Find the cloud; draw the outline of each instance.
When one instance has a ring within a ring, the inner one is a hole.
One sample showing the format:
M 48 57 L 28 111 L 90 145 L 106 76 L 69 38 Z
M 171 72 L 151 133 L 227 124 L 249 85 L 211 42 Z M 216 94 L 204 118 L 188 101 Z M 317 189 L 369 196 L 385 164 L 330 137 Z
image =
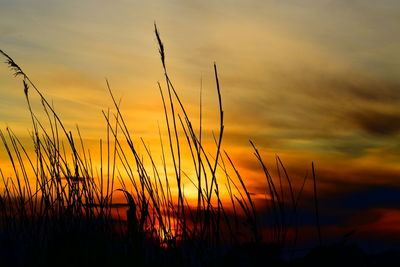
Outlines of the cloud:
M 400 114 L 392 113 L 385 113 L 380 111 L 368 110 L 358 112 L 354 113 L 351 116 L 356 124 L 360 126 L 363 130 L 371 134 L 380 135 L 393 135 L 399 133 L 400 129 Z
M 396 187 L 389 187 L 381 186 L 379 187 L 372 187 L 362 190 L 358 192 L 353 192 L 349 193 L 333 198 L 328 201 L 324 204 L 333 208 L 357 210 L 369 209 L 374 208 L 400 208 L 400 188 Z

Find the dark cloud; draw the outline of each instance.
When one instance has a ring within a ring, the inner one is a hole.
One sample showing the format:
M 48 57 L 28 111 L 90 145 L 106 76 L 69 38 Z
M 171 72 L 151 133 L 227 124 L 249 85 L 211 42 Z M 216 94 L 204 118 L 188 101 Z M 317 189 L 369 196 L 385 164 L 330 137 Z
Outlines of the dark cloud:
M 380 135 L 392 135 L 397 134 L 400 130 L 400 114 L 394 113 L 386 113 L 379 111 L 366 110 L 350 114 L 355 123 L 365 131 L 371 134 Z
M 357 192 L 353 192 L 349 193 L 330 199 L 331 200 L 326 200 L 325 205 L 328 207 L 339 209 L 344 209 L 359 210 L 375 208 L 393 208 L 400 209 L 400 188 L 394 187 L 373 187 Z
M 323 167 L 317 168 L 317 178 L 319 182 L 320 191 L 322 191 L 322 197 L 340 197 L 340 194 L 351 192 L 359 192 L 374 186 L 378 187 L 382 187 L 386 185 L 400 187 L 400 174 L 398 169 L 388 169 L 383 167 L 379 168 L 371 164 L 371 166 L 359 166 L 350 163 L 346 164 L 338 164 L 333 168 L 327 169 Z
M 226 99 L 227 107 L 234 115 L 236 123 L 240 120 L 246 122 L 246 124 L 263 125 L 266 130 L 280 131 L 280 137 L 310 139 L 314 139 L 320 137 L 331 138 L 336 136 L 338 132 L 353 130 L 357 131 L 360 127 L 370 133 L 382 135 L 395 133 L 400 127 L 400 115 L 393 113 L 400 103 L 400 84 L 362 73 L 327 73 L 322 70 L 310 69 L 296 73 L 288 73 L 283 69 L 272 70 L 266 66 L 263 72 L 269 75 L 247 75 L 253 79 L 241 79 L 224 74 L 225 86 L 241 88 Z

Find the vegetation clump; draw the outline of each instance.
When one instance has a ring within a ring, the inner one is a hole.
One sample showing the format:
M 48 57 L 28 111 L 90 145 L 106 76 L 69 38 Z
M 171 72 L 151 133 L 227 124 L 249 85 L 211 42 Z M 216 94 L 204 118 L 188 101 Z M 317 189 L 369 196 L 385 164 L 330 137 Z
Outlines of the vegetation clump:
M 261 217 L 251 193 L 246 186 L 246 180 L 241 175 L 230 156 L 222 148 L 224 129 L 224 112 L 217 68 L 214 63 L 215 82 L 218 98 L 219 130 L 214 137 L 215 149 L 211 150 L 203 144 L 202 125 L 196 130 L 168 74 L 164 47 L 156 26 L 155 31 L 165 79 L 164 84 L 158 83 L 165 116 L 166 137 L 168 141 L 165 145 L 160 133 L 160 142 L 162 163 L 160 168 L 144 140 L 131 135 L 119 104 L 107 80 L 106 85 L 114 106 L 114 112 L 103 111 L 106 127 L 106 140 L 99 139 L 100 164 L 96 167 L 78 128 L 75 134 L 66 128 L 60 116 L 42 92 L 16 62 L 6 52 L 0 51 L 15 76 L 21 78 L 32 125 L 31 137 L 32 151 L 8 128 L 0 132 L 0 137 L 13 171 L 13 177 L 4 176 L 0 168 L 1 183 L 0 204 L 0 266 L 45 266 L 49 265 L 70 266 L 104 264 L 124 266 L 189 266 L 254 265 L 264 258 L 264 264 L 271 266 L 290 266 L 307 262 L 308 258 L 298 261 L 289 260 L 297 246 L 299 202 L 307 177 L 296 191 L 280 158 L 276 158 L 278 177 L 273 178 L 254 143 L 250 142 L 266 178 L 267 188 L 268 221 Z M 185 190 L 186 181 L 196 189 L 196 205 L 189 204 Z M 317 190 L 314 167 L 312 168 L 318 236 L 322 245 L 318 216 Z M 32 105 L 32 94 L 39 98 L 44 116 L 39 115 Z M 181 161 L 186 156 L 193 166 L 193 176 L 189 176 Z M 116 193 L 124 195 L 125 203 L 115 202 Z M 229 195 L 227 202 L 221 195 Z M 144 151 L 144 155 L 140 152 L 139 145 Z

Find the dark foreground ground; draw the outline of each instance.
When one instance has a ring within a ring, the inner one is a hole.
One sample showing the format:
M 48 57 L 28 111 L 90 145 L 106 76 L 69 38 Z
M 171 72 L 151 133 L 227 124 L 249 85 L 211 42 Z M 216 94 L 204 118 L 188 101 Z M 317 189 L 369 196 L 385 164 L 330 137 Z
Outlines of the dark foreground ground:
M 121 239 L 113 237 L 106 237 L 97 235 L 90 231 L 76 233 L 66 232 L 48 236 L 42 240 L 26 238 L 23 233 L 11 235 L 3 232 L 0 237 L 0 266 L 143 266 L 283 266 L 308 266 L 312 267 L 333 266 L 343 267 L 348 266 L 400 266 L 400 252 L 396 250 L 389 250 L 376 254 L 370 254 L 353 244 L 336 244 L 315 248 L 305 253 L 305 256 L 290 259 L 284 255 L 278 245 L 249 243 L 226 247 L 210 247 L 192 242 L 173 248 L 160 248 L 148 241 L 144 240 L 138 242 L 132 239 Z

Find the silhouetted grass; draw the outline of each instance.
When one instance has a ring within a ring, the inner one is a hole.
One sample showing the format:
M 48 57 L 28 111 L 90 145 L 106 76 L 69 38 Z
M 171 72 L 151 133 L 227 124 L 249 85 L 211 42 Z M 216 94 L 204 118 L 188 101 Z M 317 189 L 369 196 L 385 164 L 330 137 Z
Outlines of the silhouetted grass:
M 106 140 L 99 139 L 100 166 L 95 166 L 77 127 L 75 135 L 66 128 L 60 116 L 44 95 L 15 61 L 4 52 L 0 51 L 14 75 L 22 80 L 24 93 L 32 123 L 31 141 L 35 151 L 29 151 L 10 128 L 0 132 L 0 137 L 12 167 L 13 177 L 6 177 L 0 169 L 2 191 L 0 198 L 0 260 L 2 265 L 63 265 L 67 266 L 103 264 L 120 265 L 142 265 L 189 266 L 252 263 L 264 256 L 264 263 L 273 266 L 283 265 L 282 254 L 284 249 L 295 250 L 297 245 L 299 201 L 306 181 L 306 176 L 300 188 L 296 191 L 280 158 L 276 158 L 278 177 L 273 178 L 254 143 L 250 143 L 266 177 L 269 212 L 273 224 L 267 226 L 260 220 L 256 205 L 246 185 L 246 180 L 235 166 L 234 161 L 222 147 L 224 128 L 224 114 L 222 96 L 216 63 L 214 67 L 215 82 L 218 100 L 219 129 L 215 139 L 215 153 L 204 145 L 202 138 L 201 111 L 199 128 L 196 132 L 186 109 L 168 73 L 165 50 L 156 26 L 155 31 L 165 79 L 164 84 L 158 83 L 164 111 L 167 140 L 165 144 L 160 133 L 162 168 L 159 168 L 149 148 L 141 138 L 137 141 L 130 133 L 122 111 L 108 81 L 106 85 L 115 111 L 103 111 L 106 127 Z M 196 190 L 195 206 L 189 205 L 184 187 L 184 181 L 189 182 Z M 39 96 L 45 117 L 40 117 L 31 105 L 31 94 Z M 318 235 L 321 244 L 315 173 L 312 165 Z M 182 157 L 192 162 L 194 176 L 189 177 L 182 164 Z M 126 198 L 126 204 L 113 201 L 115 192 L 121 192 Z M 225 202 L 220 198 L 224 190 L 230 198 Z M 139 145 L 144 149 L 144 155 L 139 152 Z M 168 172 L 169 167 L 173 170 L 172 174 Z

